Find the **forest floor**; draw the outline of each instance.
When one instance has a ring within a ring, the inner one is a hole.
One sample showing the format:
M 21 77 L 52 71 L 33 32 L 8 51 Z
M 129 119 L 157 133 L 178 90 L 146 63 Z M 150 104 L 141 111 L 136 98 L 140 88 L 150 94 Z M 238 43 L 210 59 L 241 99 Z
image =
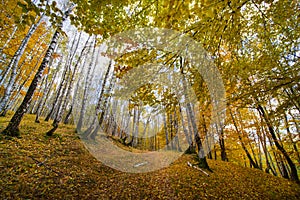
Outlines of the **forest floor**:
M 194 156 L 190 155 L 184 155 L 168 167 L 154 172 L 136 174 L 120 172 L 106 166 L 99 162 L 87 151 L 74 131 L 74 127 L 67 125 L 60 125 L 54 136 L 48 137 L 44 135 L 51 127 L 51 123 L 41 120 L 40 124 L 34 123 L 34 115 L 26 115 L 20 127 L 21 133 L 21 138 L 7 138 L 0 134 L 0 199 L 300 199 L 300 186 L 283 178 L 275 177 L 259 170 L 246 168 L 227 162 L 207 160 L 213 172 L 209 172 L 209 177 L 194 168 L 188 166 L 187 162 L 195 163 Z M 0 132 L 8 124 L 11 114 L 10 112 L 7 118 L 0 118 Z

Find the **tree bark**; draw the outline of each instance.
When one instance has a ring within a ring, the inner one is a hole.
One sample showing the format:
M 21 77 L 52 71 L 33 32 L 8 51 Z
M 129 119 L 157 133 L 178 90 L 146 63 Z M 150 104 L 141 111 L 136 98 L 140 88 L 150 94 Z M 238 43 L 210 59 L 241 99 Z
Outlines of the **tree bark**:
M 240 132 L 238 128 L 237 124 L 232 113 L 231 109 L 229 109 L 232 120 L 235 128 L 238 135 L 238 137 L 241 143 L 242 147 L 248 158 L 250 162 L 250 166 L 254 166 L 252 167 L 259 169 L 259 166 L 254 161 L 252 158 L 252 157 L 245 145 L 240 134 Z
M 30 73 L 24 81 L 19 85 L 16 93 L 13 97 L 13 99 L 9 102 L 7 104 L 3 110 L 2 114 L 0 115 L 5 116 L 7 112 L 12 106 L 15 101 L 16 103 L 16 101 L 19 97 L 24 86 L 30 79 L 31 75 L 35 72 L 37 67 L 40 62 L 40 61 L 43 57 L 45 52 L 42 52 L 42 53 L 39 57 L 33 69 L 32 68 Z M 14 84 L 17 84 L 17 78 L 15 82 Z M 14 85 L 13 88 L 16 88 Z
M 112 90 L 114 83 L 116 80 L 116 78 L 114 74 L 113 74 L 108 88 L 106 92 L 105 93 L 105 88 L 107 80 L 108 80 L 109 74 L 111 70 L 112 66 L 112 61 L 110 61 L 108 68 L 105 75 L 100 94 L 99 99 L 97 103 L 95 114 L 96 118 L 97 116 L 99 120 L 95 130 L 94 129 L 90 135 L 91 140 L 95 140 L 97 134 L 103 123 L 105 118 L 105 114 L 107 110 L 107 105 L 110 95 L 109 95 Z M 107 95 L 108 96 L 103 95 L 106 93 Z
M 19 128 L 20 123 L 29 106 L 36 88 L 43 74 L 43 72 L 49 62 L 51 56 L 53 52 L 60 35 L 60 29 L 62 26 L 63 21 L 65 21 L 71 12 L 73 8 L 73 7 L 67 10 L 64 14 L 62 21 L 58 28 L 55 32 L 51 40 L 50 44 L 48 48 L 45 56 L 33 79 L 25 96 L 20 106 L 15 113 L 6 128 L 2 133 L 9 136 L 18 136 L 20 135 Z
M 94 44 L 93 49 L 91 60 L 88 68 L 86 77 L 84 87 L 84 91 L 81 106 L 79 118 L 77 125 L 77 129 L 80 133 L 83 123 L 83 117 L 86 107 L 86 103 L 88 96 L 88 89 L 90 85 L 91 79 L 90 77 L 92 76 L 92 70 L 94 59 L 96 47 L 96 35 L 93 44 Z
M 180 57 L 180 68 L 182 76 L 182 81 L 184 93 L 184 97 L 186 98 L 186 109 L 188 116 L 189 120 L 190 119 L 192 131 L 194 135 L 194 139 L 197 146 L 199 163 L 199 167 L 210 170 L 203 147 L 196 122 L 196 121 L 190 100 L 187 94 L 187 82 L 185 74 L 183 73 L 184 71 L 184 61 L 182 57 Z
M 169 136 L 167 124 L 166 115 L 167 114 L 163 113 L 163 117 L 164 129 L 165 134 L 166 144 L 168 151 L 170 149 L 169 142 Z
M 0 51 L 1 59 L 2 59 L 4 58 L 4 54 L 2 54 L 3 51 L 7 46 L 13 38 L 18 28 L 17 24 L 16 26 L 15 24 L 12 32 L 9 37 L 4 44 L 0 49 Z M 0 85 L 1 85 L 3 80 L 5 76 L 5 72 L 4 74 L 1 74 Z
M 13 87 L 17 74 L 18 65 L 21 58 L 33 33 L 34 33 L 41 22 L 43 18 L 44 14 L 45 13 L 43 13 L 37 23 L 33 24 L 29 29 L 25 37 L 22 41 L 18 49 L 15 53 L 10 62 L 7 68 L 9 70 L 10 68 L 11 72 L 11 75 L 2 99 L 1 98 L 0 107 L 0 113 L 2 114 L 6 107 L 10 97 L 15 88 Z
M 59 71 L 59 66 L 55 71 L 51 79 L 51 80 L 50 84 L 45 87 L 45 91 L 44 94 L 46 94 L 42 96 L 41 100 L 38 104 L 36 111 L 36 117 L 35 122 L 37 123 L 41 122 L 39 120 L 40 115 L 42 114 L 46 104 L 48 100 L 51 93 L 51 89 L 54 83 L 54 81 L 56 78 Z M 63 56 L 61 56 L 61 58 L 59 62 L 60 63 L 62 62 L 63 58 Z M 52 62 L 52 61 L 53 60 L 49 61 Z
M 297 172 L 297 170 L 295 165 L 286 151 L 283 147 L 279 144 L 278 139 L 276 136 L 275 130 L 274 130 L 270 120 L 266 112 L 263 107 L 259 104 L 258 104 L 257 108 L 259 112 L 265 121 L 270 133 L 272 138 L 273 138 L 276 148 L 281 152 L 287 161 L 289 166 L 291 170 L 291 180 L 296 181 L 294 182 L 300 183 L 299 178 Z

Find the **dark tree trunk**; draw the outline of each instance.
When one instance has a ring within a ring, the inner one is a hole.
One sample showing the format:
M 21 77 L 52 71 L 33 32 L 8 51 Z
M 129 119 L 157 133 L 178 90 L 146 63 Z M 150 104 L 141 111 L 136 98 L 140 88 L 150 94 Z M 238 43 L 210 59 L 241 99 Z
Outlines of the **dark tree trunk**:
M 207 147 L 208 145 L 209 151 L 208 156 L 207 154 L 208 159 L 212 159 L 212 154 L 211 152 L 212 148 L 210 144 L 209 143 L 208 131 L 206 126 L 206 122 L 204 114 L 202 112 L 202 120 L 203 132 L 205 136 L 206 140 L 205 139 L 206 143 Z M 222 154 L 222 147 L 221 149 L 221 156 Z M 225 146 L 224 147 L 225 149 Z
M 182 57 L 180 57 L 180 66 L 182 77 L 182 81 L 184 93 L 184 95 L 187 101 L 186 108 L 188 114 L 188 118 L 190 119 L 191 124 L 194 135 L 195 142 L 197 146 L 199 163 L 199 167 L 210 170 L 211 171 L 208 164 L 201 140 L 196 122 L 194 114 L 191 103 L 190 102 L 189 97 L 187 94 L 187 82 L 185 74 L 183 73 L 184 69 L 183 70 L 184 64 L 184 62 Z
M 44 16 L 44 14 L 43 12 L 37 23 L 32 25 L 29 29 L 28 32 L 23 40 L 20 45 L 18 49 L 15 53 L 9 64 L 8 69 L 11 69 L 11 76 L 7 85 L 3 96 L 0 102 L 0 113 L 1 113 L 3 117 L 5 115 L 2 113 L 6 113 L 6 109 L 8 109 L 8 105 L 7 105 L 12 94 L 15 89 L 15 85 L 14 83 L 16 79 L 17 75 L 18 64 L 26 48 L 29 41 L 29 40 L 41 22 Z
M 70 123 L 70 120 L 73 108 L 73 105 L 71 105 L 69 110 L 64 120 L 64 124 L 66 124 Z
M 224 134 L 223 128 L 221 128 L 219 139 L 219 141 L 221 152 L 221 160 L 224 161 L 228 161 L 228 158 L 227 157 L 225 145 Z
M 39 118 L 45 107 L 47 101 L 50 95 L 52 86 L 53 86 L 54 82 L 54 80 L 55 80 L 58 73 L 59 69 L 55 69 L 55 71 L 50 83 L 49 86 L 46 86 L 47 88 L 45 92 L 45 99 L 43 94 L 43 96 L 39 104 L 38 105 L 36 112 L 36 117 L 35 122 L 40 123 Z M 63 57 L 63 55 L 60 60 L 60 62 L 62 61 Z M 52 61 L 51 59 L 50 63 Z
M 56 95 L 53 101 L 51 106 L 50 111 L 47 116 L 46 115 L 45 121 L 49 121 L 52 116 L 54 113 L 56 106 L 59 101 L 60 97 L 64 94 L 61 94 L 63 89 L 65 85 L 66 78 L 67 76 L 68 68 L 69 67 L 65 66 L 62 77 L 60 84 L 58 87 L 58 89 L 56 93 Z
M 257 108 L 259 112 L 264 119 L 266 123 L 272 138 L 273 138 L 275 145 L 277 148 L 283 155 L 288 163 L 289 166 L 291 170 L 291 180 L 296 181 L 294 182 L 300 183 L 299 178 L 297 172 L 296 166 L 295 165 L 286 151 L 283 147 L 283 146 L 279 144 L 278 139 L 276 136 L 275 132 L 271 123 L 267 115 L 267 114 L 264 109 L 260 104 Z
M 48 48 L 45 56 L 33 79 L 25 96 L 20 106 L 15 113 L 9 123 L 5 130 L 2 133 L 9 136 L 18 136 L 20 135 L 19 130 L 19 126 L 21 121 L 29 106 L 36 88 L 43 74 L 43 72 L 48 63 L 53 52 L 60 35 L 60 29 L 63 23 L 69 15 L 73 8 L 69 8 L 65 13 L 62 21 L 59 27 L 55 32 L 53 36 L 50 44 Z
M 250 166 L 254 166 L 252 167 L 259 169 L 259 166 L 254 161 L 252 158 L 252 157 L 245 145 L 243 141 L 239 130 L 236 122 L 232 113 L 231 109 L 229 109 L 230 113 L 233 123 L 238 135 L 238 137 L 241 143 L 242 147 L 248 158 L 250 162 Z

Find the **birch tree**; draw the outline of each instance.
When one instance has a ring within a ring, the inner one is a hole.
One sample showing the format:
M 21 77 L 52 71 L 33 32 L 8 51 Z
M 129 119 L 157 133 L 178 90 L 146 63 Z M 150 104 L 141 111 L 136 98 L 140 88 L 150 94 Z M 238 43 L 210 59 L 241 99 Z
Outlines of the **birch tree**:
M 15 113 L 10 121 L 8 125 L 1 133 L 10 136 L 18 136 L 20 135 L 19 128 L 20 123 L 30 104 L 35 90 L 43 74 L 43 72 L 49 62 L 50 58 L 52 54 L 56 44 L 59 38 L 62 26 L 63 26 L 63 22 L 67 19 L 72 10 L 74 6 L 72 5 L 65 11 L 61 21 L 52 38 L 50 44 L 48 48 L 45 56 L 34 77 L 24 98 L 20 106 Z
M 5 92 L 1 100 L 0 105 L 0 112 L 3 117 L 3 114 L 7 112 L 4 111 L 7 109 L 7 104 L 12 93 L 15 89 L 15 87 L 13 87 L 17 74 L 18 65 L 21 58 L 26 48 L 29 41 L 29 40 L 42 21 L 44 16 L 44 12 L 39 18 L 37 22 L 30 27 L 25 37 L 22 41 L 18 49 L 15 53 L 6 69 L 11 71 L 11 74 L 8 82 L 6 88 Z

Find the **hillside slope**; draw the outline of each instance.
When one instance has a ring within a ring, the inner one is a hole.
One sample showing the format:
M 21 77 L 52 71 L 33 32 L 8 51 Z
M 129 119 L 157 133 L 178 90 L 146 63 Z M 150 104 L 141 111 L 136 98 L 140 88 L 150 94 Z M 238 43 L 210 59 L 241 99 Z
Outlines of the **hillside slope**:
M 267 174 L 259 170 L 245 168 L 231 163 L 209 160 L 209 164 L 214 172 L 208 177 L 196 169 L 187 166 L 187 161 L 194 162 L 192 155 L 184 155 L 169 167 L 155 172 L 140 174 L 121 173 L 102 164 L 90 155 L 74 132 L 72 126 L 61 126 L 55 135 L 50 138 L 45 136 L 45 132 L 51 128 L 51 123 L 41 122 L 40 124 L 32 123 L 35 116 L 27 115 L 23 121 L 21 126 L 22 138 L 4 138 L 1 134 L 0 139 L 0 199 L 119 199 L 300 199 L 300 186 L 290 181 Z M 10 118 L 0 118 L 0 130 L 3 130 L 9 119 Z

